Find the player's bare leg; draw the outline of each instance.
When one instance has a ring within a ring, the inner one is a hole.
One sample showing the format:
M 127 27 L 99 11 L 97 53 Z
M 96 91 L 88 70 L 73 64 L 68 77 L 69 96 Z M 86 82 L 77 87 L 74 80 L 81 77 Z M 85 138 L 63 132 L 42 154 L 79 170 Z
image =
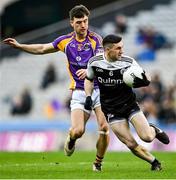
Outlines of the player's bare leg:
M 73 153 L 75 149 L 75 144 L 77 139 L 79 138 L 84 134 L 85 130 L 85 125 L 89 117 L 89 114 L 84 112 L 84 111 L 80 109 L 76 109 L 71 112 L 71 126 L 68 137 L 67 137 L 64 148 L 64 151 L 67 156 L 71 156 Z
M 93 170 L 96 171 L 101 171 L 102 169 L 102 162 L 106 151 L 109 143 L 109 137 L 108 122 L 107 124 L 106 119 L 102 111 L 101 110 L 100 106 L 96 108 L 95 109 L 95 113 L 96 115 L 99 128 L 99 135 L 96 146 L 97 150 L 95 162 L 93 164 Z
M 111 124 L 111 127 L 116 136 L 118 137 L 120 141 L 124 143 L 132 152 L 133 154 L 142 159 L 148 162 L 152 165 L 151 168 L 153 170 L 161 170 L 161 165 L 159 161 L 146 149 L 140 145 L 138 145 L 138 144 L 132 135 L 130 130 L 128 122 L 124 120 L 125 121 L 122 121 Z
M 151 142 L 156 138 L 164 144 L 169 144 L 169 138 L 167 134 L 163 131 L 157 127 L 153 124 L 149 124 L 146 118 L 142 112 L 139 112 L 137 113 L 132 117 L 131 122 L 136 130 L 136 131 L 138 135 L 143 141 L 147 142 Z
M 162 169 L 161 164 L 149 151 L 148 153 L 148 150 L 144 147 L 140 145 L 138 145 L 134 148 L 130 150 L 134 153 L 132 154 L 134 154 L 140 158 L 145 160 L 149 162 L 151 165 L 151 170 L 155 170 L 158 171 Z

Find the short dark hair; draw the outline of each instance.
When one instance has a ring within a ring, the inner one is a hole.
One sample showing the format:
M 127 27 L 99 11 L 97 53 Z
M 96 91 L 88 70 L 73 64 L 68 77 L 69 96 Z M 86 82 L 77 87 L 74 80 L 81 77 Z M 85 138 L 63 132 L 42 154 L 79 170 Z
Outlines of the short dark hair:
M 74 17 L 77 18 L 81 18 L 85 16 L 89 16 L 90 15 L 90 11 L 83 5 L 76 5 L 76 6 L 72 8 L 69 12 L 70 21 L 71 20 L 75 19 L 74 18 Z
M 108 35 L 103 38 L 103 43 L 102 41 L 103 47 L 104 47 L 111 44 L 115 43 L 119 43 L 122 39 L 122 37 L 117 35 L 111 34 L 109 35 Z

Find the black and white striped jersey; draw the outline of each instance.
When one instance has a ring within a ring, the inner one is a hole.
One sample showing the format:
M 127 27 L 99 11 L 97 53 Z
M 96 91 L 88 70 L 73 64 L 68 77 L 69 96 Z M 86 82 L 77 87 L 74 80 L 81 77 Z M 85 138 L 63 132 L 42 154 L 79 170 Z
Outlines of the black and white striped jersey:
M 119 113 L 123 112 L 128 109 L 130 105 L 134 104 L 136 98 L 135 94 L 132 90 L 132 88 L 128 87 L 123 81 L 123 72 L 124 72 L 126 68 L 130 67 L 131 65 L 135 65 L 139 66 L 135 60 L 133 58 L 123 55 L 120 60 L 118 60 L 114 62 L 109 62 L 105 59 L 104 54 L 103 54 L 92 57 L 89 61 L 88 63 L 87 74 L 87 79 L 91 80 L 96 79 L 98 83 L 100 91 L 100 98 L 102 109 L 104 113 L 114 113 L 118 112 Z

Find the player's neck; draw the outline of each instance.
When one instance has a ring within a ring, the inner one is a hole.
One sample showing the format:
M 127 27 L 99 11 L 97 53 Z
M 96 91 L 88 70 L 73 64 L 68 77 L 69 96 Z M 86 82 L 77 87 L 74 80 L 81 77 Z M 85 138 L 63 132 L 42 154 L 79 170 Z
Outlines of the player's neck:
M 88 34 L 76 34 L 76 40 L 80 42 L 84 41 L 87 35 Z
M 114 62 L 114 60 L 113 60 L 105 53 L 104 55 L 106 60 L 111 63 L 112 62 Z

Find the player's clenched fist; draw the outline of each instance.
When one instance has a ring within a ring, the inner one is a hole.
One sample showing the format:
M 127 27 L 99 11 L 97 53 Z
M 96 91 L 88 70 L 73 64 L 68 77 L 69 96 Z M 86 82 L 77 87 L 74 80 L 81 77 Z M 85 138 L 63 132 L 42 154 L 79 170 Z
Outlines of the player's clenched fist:
M 87 110 L 91 110 L 92 108 L 92 102 L 93 104 L 91 97 L 92 96 L 87 96 L 86 99 L 84 106 L 85 109 Z

